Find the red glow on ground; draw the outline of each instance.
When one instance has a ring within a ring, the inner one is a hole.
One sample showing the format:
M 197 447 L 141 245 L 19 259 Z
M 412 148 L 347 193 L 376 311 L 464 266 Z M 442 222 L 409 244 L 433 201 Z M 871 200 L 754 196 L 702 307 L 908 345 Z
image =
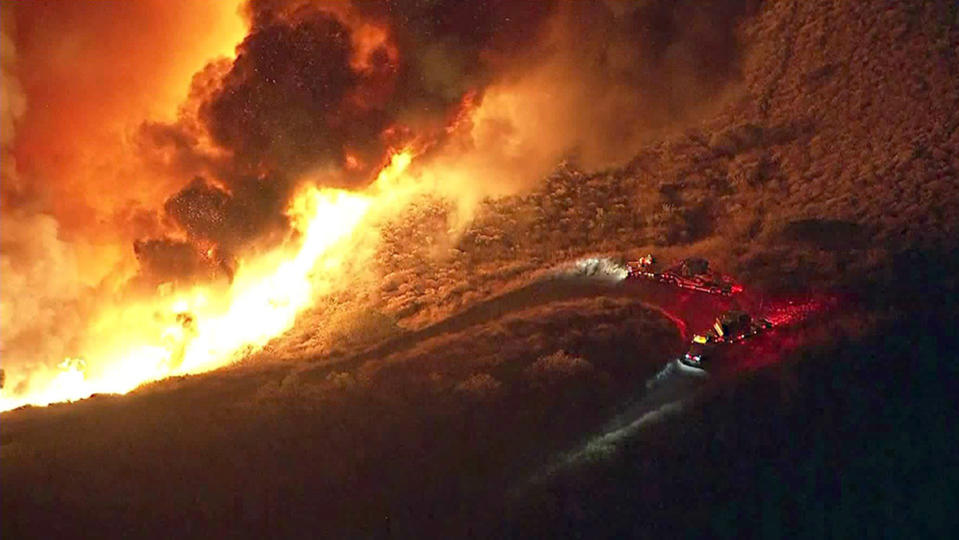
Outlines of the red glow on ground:
M 689 339 L 688 331 L 686 322 L 680 317 L 660 307 L 656 307 L 656 310 L 671 321 L 679 331 L 682 339 L 685 340 Z
M 806 298 L 792 298 L 771 303 L 761 315 L 776 326 L 780 326 L 796 324 L 836 304 L 836 299 L 832 297 L 818 296 L 811 296 Z
M 821 294 L 793 295 L 792 296 L 764 302 L 763 309 L 755 314 L 766 319 L 773 324 L 773 328 L 760 336 L 747 340 L 736 346 L 736 350 L 730 351 L 730 365 L 736 371 L 753 370 L 779 363 L 792 352 L 815 341 L 820 325 L 815 321 L 840 305 L 840 299 L 836 296 Z

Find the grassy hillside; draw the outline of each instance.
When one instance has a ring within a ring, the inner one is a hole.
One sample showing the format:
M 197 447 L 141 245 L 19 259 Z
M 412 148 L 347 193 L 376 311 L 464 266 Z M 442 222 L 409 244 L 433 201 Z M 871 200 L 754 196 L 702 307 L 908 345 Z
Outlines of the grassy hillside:
M 632 255 L 651 250 L 668 255 L 705 253 L 750 281 L 768 287 L 855 286 L 865 277 L 878 279 L 897 254 L 909 249 L 948 250 L 959 233 L 955 209 L 959 199 L 959 36 L 956 7 L 951 2 L 769 2 L 740 30 L 747 45 L 740 83 L 715 117 L 654 139 L 631 162 L 602 172 L 580 172 L 572 162 L 561 166 L 532 192 L 484 203 L 474 223 L 451 245 L 445 245 L 447 209 L 441 201 L 425 201 L 389 230 L 379 262 L 386 279 L 381 288 L 384 309 L 402 318 L 418 312 L 465 305 L 513 279 L 561 260 L 592 252 Z
M 80 403 L 6 413 L 3 420 L 3 537 L 136 535 L 161 538 L 173 531 L 184 534 L 298 535 L 308 530 L 334 535 L 410 534 L 417 529 L 460 532 L 517 479 L 578 438 L 583 430 L 602 420 L 669 356 L 683 346 L 674 326 L 661 315 L 628 299 L 588 299 L 545 305 L 417 344 L 412 349 L 350 367 L 305 363 L 290 367 L 238 367 L 203 376 L 158 383 L 130 395 L 93 398 Z
M 949 382 L 956 380 L 955 316 L 959 265 L 959 16 L 954 2 L 808 1 L 767 2 L 739 29 L 745 47 L 738 80 L 707 119 L 654 134 L 632 160 L 601 171 L 581 171 L 573 157 L 530 191 L 482 203 L 467 229 L 449 235 L 449 203 L 424 199 L 386 227 L 371 278 L 360 272 L 356 286 L 322 302 L 288 334 L 246 363 L 210 374 L 156 383 L 129 395 L 4 414 L 0 472 L 3 538 L 88 535 L 301 535 L 304 531 L 331 536 L 496 533 L 671 536 L 681 529 L 731 536 L 758 531 L 776 534 L 944 533 L 950 501 L 948 469 L 956 432 Z M 430 325 L 526 282 L 551 265 L 587 254 L 630 256 L 650 250 L 667 258 L 703 254 L 754 287 L 769 289 L 845 288 L 884 315 L 867 333 L 798 352 L 785 364 L 711 389 L 690 410 L 632 438 L 606 460 L 563 473 L 517 500 L 506 496 L 525 475 L 605 421 L 641 389 L 641 383 L 684 345 L 671 321 L 628 298 L 570 300 L 524 309 L 391 350 L 388 346 L 347 366 L 329 363 Z

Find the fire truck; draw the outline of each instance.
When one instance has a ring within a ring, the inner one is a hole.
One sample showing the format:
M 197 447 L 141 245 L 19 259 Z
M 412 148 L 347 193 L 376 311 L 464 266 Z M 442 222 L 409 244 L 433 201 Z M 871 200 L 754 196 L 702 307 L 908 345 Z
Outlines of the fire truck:
M 771 322 L 763 318 L 754 318 L 744 311 L 736 310 L 730 310 L 718 317 L 711 328 L 704 334 L 695 335 L 689 349 L 680 359 L 683 364 L 693 367 L 702 368 L 728 345 L 737 343 L 760 334 L 774 326 Z
M 652 255 L 647 255 L 639 259 L 627 262 L 627 272 L 629 278 L 639 278 L 650 279 L 682 288 L 720 295 L 729 296 L 742 291 L 742 287 L 729 276 L 711 270 L 708 261 L 702 258 L 688 258 L 661 272 L 654 271 L 655 260 Z

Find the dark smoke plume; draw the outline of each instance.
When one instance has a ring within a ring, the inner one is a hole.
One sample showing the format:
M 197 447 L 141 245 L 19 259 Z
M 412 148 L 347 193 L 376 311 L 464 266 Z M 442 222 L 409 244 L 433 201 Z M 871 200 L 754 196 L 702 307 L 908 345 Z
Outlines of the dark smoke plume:
M 282 171 L 289 176 L 323 165 L 341 166 L 350 152 L 362 164 L 346 178 L 347 184 L 356 185 L 368 180 L 370 172 L 381 164 L 387 147 L 402 141 L 391 140 L 386 130 L 394 125 L 418 133 L 440 130 L 451 111 L 467 92 L 482 88 L 490 82 L 497 55 L 510 55 L 529 43 L 550 10 L 550 3 L 480 2 L 364 2 L 350 6 L 276 1 L 253 1 L 249 7 L 252 29 L 239 49 L 237 58 L 220 87 L 201 108 L 201 115 L 216 143 L 233 151 L 237 166 L 249 171 Z M 364 53 L 359 43 L 369 28 L 382 28 L 390 33 Z
M 197 179 L 167 201 L 164 212 L 193 240 L 216 244 L 221 253 L 235 253 L 268 232 L 282 231 L 286 223 L 282 211 L 295 183 L 303 174 L 316 173 L 329 185 L 360 187 L 367 183 L 392 149 L 415 140 L 426 141 L 441 154 L 448 124 L 468 94 L 481 104 L 486 91 L 497 85 L 512 85 L 529 96 L 521 108 L 536 113 L 528 118 L 496 118 L 467 144 L 479 168 L 496 177 L 541 176 L 569 153 L 578 154 L 586 166 L 599 166 L 627 158 L 647 131 L 691 116 L 736 75 L 739 50 L 735 24 L 756 7 L 749 0 L 730 0 L 710 3 L 657 1 L 633 2 L 396 1 L 320 2 L 289 0 L 252 0 L 245 9 L 251 27 L 230 66 L 215 64 L 196 77 L 190 113 L 178 125 L 144 125 L 145 139 L 165 148 L 177 165 L 215 181 Z M 523 139 L 510 143 L 518 155 L 490 156 L 483 149 L 505 147 L 496 137 Z M 212 158 L 209 149 L 200 150 L 198 128 L 228 157 Z M 141 263 L 149 266 L 151 258 L 141 249 Z

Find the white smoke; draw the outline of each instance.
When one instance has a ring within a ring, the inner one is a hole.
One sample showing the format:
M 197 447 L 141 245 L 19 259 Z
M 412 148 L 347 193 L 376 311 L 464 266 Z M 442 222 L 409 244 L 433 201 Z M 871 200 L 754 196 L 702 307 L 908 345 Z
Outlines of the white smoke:
M 12 19 L 6 12 L 0 18 L 0 143 L 2 143 L 2 155 L 0 155 L 0 179 L 5 189 L 17 185 L 16 164 L 10 149 L 15 135 L 15 128 L 18 121 L 26 109 L 26 100 L 20 84 L 16 74 L 16 49 L 13 39 Z
M 2 84 L 0 91 L 0 187 L 2 194 L 0 205 L 0 319 L 0 357 L 5 377 L 5 391 L 16 390 L 18 383 L 28 371 L 42 367 L 41 362 L 56 362 L 64 357 L 69 344 L 63 328 L 73 328 L 77 316 L 76 303 L 81 285 L 77 277 L 75 256 L 70 246 L 59 238 L 59 224 L 52 216 L 39 212 L 23 192 L 13 150 L 17 125 L 27 109 L 27 101 L 17 75 L 17 54 L 12 14 L 4 11 L 0 17 L 0 78 Z
M 569 265 L 562 267 L 558 270 L 557 274 L 564 277 L 578 277 L 610 281 L 621 281 L 626 278 L 628 273 L 626 267 L 622 264 L 610 258 L 602 257 L 587 257 L 576 261 Z
M 701 385 L 709 377 L 705 371 L 686 367 L 677 360 L 672 360 L 645 383 L 645 390 L 635 403 L 627 408 L 607 423 L 604 427 L 573 450 L 560 454 L 533 477 L 532 482 L 542 481 L 563 470 L 586 463 L 593 463 L 605 460 L 616 454 L 623 444 L 633 439 L 635 435 L 650 425 L 681 414 L 690 398 L 699 392 Z

